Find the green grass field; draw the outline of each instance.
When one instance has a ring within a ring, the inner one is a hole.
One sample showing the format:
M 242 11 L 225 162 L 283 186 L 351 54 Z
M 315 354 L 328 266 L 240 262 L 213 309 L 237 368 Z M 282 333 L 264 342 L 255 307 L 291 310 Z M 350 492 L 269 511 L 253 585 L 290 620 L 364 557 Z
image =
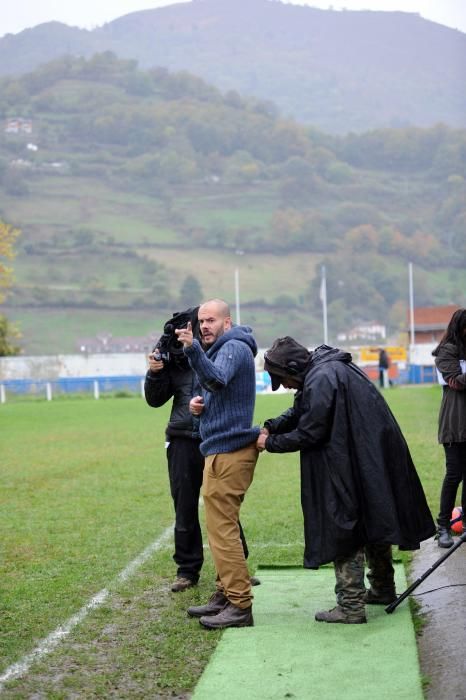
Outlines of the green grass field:
M 22 678 L 8 682 L 3 689 L 4 698 L 43 697 L 49 698 L 82 697 L 170 697 L 192 690 L 222 633 L 207 633 L 186 616 L 186 606 L 205 600 L 212 590 L 214 572 L 208 551 L 199 587 L 174 597 L 167 588 L 175 573 L 170 537 L 161 540 L 159 549 L 125 581 L 116 578 L 136 557 L 171 527 L 173 517 L 164 452 L 164 429 L 169 409 L 151 410 L 141 398 L 71 399 L 6 403 L 0 407 L 1 474 L 0 487 L 0 675 L 91 600 L 103 588 L 110 592 L 102 605 L 90 613 L 54 651 L 33 665 Z M 303 544 L 297 455 L 264 455 L 260 457 L 253 484 L 242 509 L 242 519 L 250 549 L 251 572 L 260 564 L 301 564 Z M 386 396 L 405 433 L 434 515 L 443 474 L 443 454 L 435 439 L 440 392 L 437 386 L 393 389 Z M 290 395 L 257 397 L 257 422 L 278 414 L 291 403 Z

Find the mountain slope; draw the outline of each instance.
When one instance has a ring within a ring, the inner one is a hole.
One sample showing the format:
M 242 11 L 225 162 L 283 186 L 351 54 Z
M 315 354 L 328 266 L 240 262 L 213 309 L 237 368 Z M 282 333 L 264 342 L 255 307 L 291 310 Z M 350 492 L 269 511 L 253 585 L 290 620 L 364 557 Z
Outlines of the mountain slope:
M 464 230 L 466 225 L 466 130 L 405 128 L 337 138 L 279 118 L 269 104 L 228 93 L 224 95 L 195 76 L 158 69 L 139 71 L 133 61 L 118 60 L 107 52 L 89 59 L 58 60 L 20 78 L 0 80 L 0 108 L 24 118 L 7 120 L 0 134 L 0 218 L 22 230 L 14 263 L 16 284 L 7 306 L 12 320 L 22 320 L 26 352 L 73 351 L 75 339 L 101 331 L 124 335 L 158 329 L 165 317 L 203 297 L 221 296 L 231 300 L 235 267 L 241 270 L 241 298 L 247 320 L 254 325 L 260 343 L 267 346 L 277 335 L 290 333 L 309 345 L 320 342 L 319 268 L 323 261 L 327 267 L 330 330 L 333 335 L 357 321 L 376 318 L 394 328 L 404 321 L 407 261 L 416 263 L 416 303 L 466 303 Z
M 111 50 L 123 57 L 137 59 L 142 67 L 165 66 L 171 69 L 187 69 L 221 88 L 274 101 L 284 113 L 331 132 L 359 131 L 374 127 L 407 125 L 428 126 L 441 122 L 454 126 L 466 126 L 466 92 L 463 87 L 466 70 L 466 34 L 425 20 L 415 14 L 396 12 L 343 11 L 321 10 L 265 0 L 197 0 L 162 8 L 131 13 L 90 32 L 51 23 L 0 40 L 0 72 L 12 74 L 26 71 L 51 58 L 66 53 L 88 56 L 97 51 Z

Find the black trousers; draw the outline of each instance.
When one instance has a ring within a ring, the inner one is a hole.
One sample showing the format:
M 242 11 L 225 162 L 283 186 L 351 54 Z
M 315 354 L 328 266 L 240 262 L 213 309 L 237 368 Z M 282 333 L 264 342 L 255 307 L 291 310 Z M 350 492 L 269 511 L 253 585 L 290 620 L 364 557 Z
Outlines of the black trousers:
M 461 503 L 463 510 L 463 517 L 465 517 L 466 511 L 466 441 L 459 443 L 454 443 L 444 444 L 446 460 L 446 472 L 442 487 L 440 501 L 440 510 L 438 518 L 438 524 L 442 527 L 449 527 L 452 511 L 455 506 L 455 502 L 457 495 L 457 491 L 460 483 L 463 482 L 462 491 Z
M 393 384 L 392 380 L 389 378 L 388 373 L 388 368 L 379 368 L 379 384 L 380 388 L 385 388 L 385 371 L 387 374 L 388 386 L 392 386 Z
M 175 548 L 173 558 L 177 566 L 177 576 L 184 577 L 197 582 L 204 561 L 202 536 L 199 518 L 199 498 L 203 478 L 204 458 L 199 449 L 200 441 L 191 438 L 179 436 L 171 436 L 167 451 L 167 456 L 170 488 L 175 510 L 174 542 Z M 248 556 L 248 550 L 243 531 L 240 523 L 240 534 L 246 559 Z

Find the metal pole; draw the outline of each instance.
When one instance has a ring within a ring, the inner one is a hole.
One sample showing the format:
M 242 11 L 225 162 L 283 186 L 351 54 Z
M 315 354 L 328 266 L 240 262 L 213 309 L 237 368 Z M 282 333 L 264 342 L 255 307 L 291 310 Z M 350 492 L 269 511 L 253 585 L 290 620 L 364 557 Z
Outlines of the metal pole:
M 239 270 L 237 267 L 235 270 L 235 289 L 236 311 L 236 322 L 239 326 L 241 322 L 240 317 L 240 306 L 239 283 Z
M 412 584 L 394 601 L 385 608 L 386 614 L 391 614 L 401 602 L 437 568 L 450 556 L 466 541 L 466 531 L 459 538 L 457 542 L 442 556 L 423 574 Z
M 5 387 L 2 383 L 0 386 L 0 403 L 4 404 L 6 401 L 6 396 Z
M 100 395 L 99 386 L 98 380 L 94 380 L 93 385 L 94 383 L 94 397 L 96 400 L 99 399 Z
M 414 301 L 413 278 L 413 265 L 410 261 L 409 266 L 409 295 L 410 317 L 410 344 L 412 348 L 415 343 L 414 318 Z
M 328 333 L 327 310 L 327 297 L 326 274 L 326 269 L 324 264 L 321 269 L 321 279 L 320 298 L 322 302 L 323 308 L 323 326 L 324 344 L 328 345 Z
M 50 382 L 47 382 L 46 385 L 46 397 L 47 401 L 51 401 L 52 399 L 52 387 Z

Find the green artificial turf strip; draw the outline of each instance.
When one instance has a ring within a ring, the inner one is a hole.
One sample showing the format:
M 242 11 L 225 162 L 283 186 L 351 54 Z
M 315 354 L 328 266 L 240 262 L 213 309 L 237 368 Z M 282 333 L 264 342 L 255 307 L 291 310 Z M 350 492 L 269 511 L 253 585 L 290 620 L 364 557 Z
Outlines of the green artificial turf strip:
M 233 700 L 273 700 L 281 698 L 332 700 L 341 696 L 348 700 L 389 700 L 398 699 L 421 700 L 423 696 L 413 625 L 408 604 L 404 602 L 390 615 L 386 614 L 383 606 L 365 606 L 369 623 L 358 625 L 327 624 L 313 621 L 316 610 L 330 609 L 335 605 L 334 588 L 335 583 L 333 567 L 324 567 L 316 571 L 289 568 L 259 569 L 262 586 L 254 588 L 254 627 L 226 630 L 195 690 L 193 700 L 211 700 L 214 696 Z M 402 564 L 395 564 L 397 589 L 401 593 L 407 586 Z

